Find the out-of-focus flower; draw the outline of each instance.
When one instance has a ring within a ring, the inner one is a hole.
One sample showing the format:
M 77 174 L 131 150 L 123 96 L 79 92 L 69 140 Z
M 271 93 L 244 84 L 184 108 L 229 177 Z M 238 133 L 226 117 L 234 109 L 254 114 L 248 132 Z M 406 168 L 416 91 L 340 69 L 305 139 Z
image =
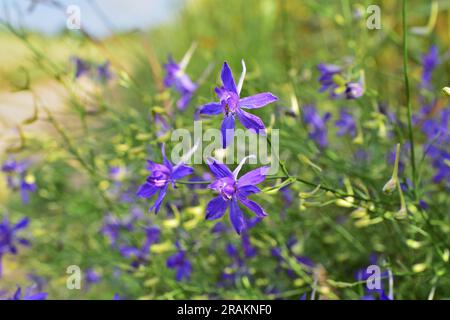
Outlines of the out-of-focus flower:
M 33 176 L 27 173 L 27 163 L 23 161 L 17 161 L 13 159 L 9 159 L 4 162 L 2 166 L 2 170 L 7 176 L 7 186 L 12 190 L 18 190 L 20 193 L 22 201 L 26 205 L 29 201 L 29 193 L 37 191 L 37 187 Z
M 309 136 L 311 139 L 315 141 L 318 146 L 322 149 L 326 148 L 328 145 L 327 131 L 326 122 L 330 119 L 331 115 L 330 113 L 326 113 L 323 117 L 318 113 L 315 107 L 311 105 L 304 106 L 303 119 L 308 128 Z
M 171 256 L 167 259 L 166 264 L 168 268 L 177 270 L 176 275 L 176 281 L 182 281 L 183 279 L 188 280 L 190 277 L 192 270 L 192 265 L 186 255 L 186 251 L 181 248 L 179 241 L 176 241 L 177 252 Z
M 110 69 L 110 65 L 109 61 L 105 61 L 104 63 L 98 64 L 88 61 L 76 56 L 71 58 L 74 65 L 75 71 L 74 70 L 75 75 L 75 79 L 79 79 L 81 77 L 85 75 L 90 75 L 94 79 L 100 82 L 106 82 L 112 78 L 112 74 Z
M 181 110 L 185 110 L 189 104 L 191 100 L 193 95 L 199 86 L 191 80 L 184 70 L 186 66 L 176 63 L 170 55 L 168 58 L 168 63 L 164 65 L 166 71 L 166 75 L 163 82 L 164 82 L 165 87 L 169 88 L 172 87 L 180 94 L 180 98 L 177 102 L 177 107 Z
M 423 70 L 422 68 L 421 83 L 422 87 L 426 88 L 430 88 L 431 86 L 432 74 L 437 65 L 440 63 L 438 49 L 436 45 L 432 45 L 430 49 L 426 54 L 422 56 L 422 64 Z
M 170 183 L 175 187 L 175 182 L 193 173 L 194 172 L 193 168 L 185 165 L 184 161 L 180 161 L 177 165 L 173 165 L 166 157 L 163 144 L 161 150 L 163 158 L 163 164 L 159 164 L 149 160 L 147 162 L 147 168 L 151 173 L 147 178 L 145 183 L 140 186 L 137 192 L 137 195 L 142 198 L 152 198 L 159 190 L 159 194 L 154 204 L 150 207 L 150 211 L 154 210 L 157 214 L 163 201 Z M 196 145 L 185 155 L 186 161 L 196 151 Z
M 20 286 L 18 286 L 17 289 L 13 295 L 9 300 L 45 300 L 49 294 L 45 292 L 34 292 L 35 290 L 31 287 L 26 289 L 24 294 L 22 297 L 22 290 Z
M 29 218 L 23 218 L 15 224 L 11 224 L 9 220 L 5 217 L 0 225 L 0 279 L 2 275 L 2 258 L 5 254 L 9 253 L 13 254 L 17 254 L 17 246 L 18 244 L 26 246 L 30 245 L 29 241 L 24 238 L 18 236 L 17 232 L 27 227 L 29 223 Z
M 337 133 L 338 136 L 347 135 L 351 137 L 355 137 L 357 132 L 356 129 L 356 124 L 353 116 L 344 108 L 340 110 L 340 117 L 335 123 L 336 127 L 339 129 Z
M 88 268 L 85 272 L 85 278 L 87 283 L 92 284 L 97 283 L 101 281 L 101 277 L 94 269 L 90 268 Z
M 96 69 L 98 78 L 101 82 L 105 82 L 111 79 L 112 75 L 110 69 L 110 65 L 109 61 L 105 61 L 105 62 L 97 66 Z
M 362 96 L 363 94 L 363 87 L 361 83 L 357 82 L 347 82 L 345 85 L 346 89 L 345 90 L 345 95 L 347 99 L 356 99 Z
M 133 262 L 131 263 L 132 267 L 136 268 L 147 261 L 149 256 L 151 246 L 159 241 L 160 237 L 160 233 L 161 233 L 159 228 L 155 226 L 150 226 L 148 227 L 144 227 L 145 235 L 145 239 L 141 246 L 139 247 L 124 245 L 119 246 L 119 251 L 122 256 L 129 258 L 133 258 Z
M 364 92 L 362 81 L 363 77 L 360 77 L 360 81 L 356 82 L 343 78 L 342 74 L 343 68 L 337 65 L 321 63 L 317 67 L 320 73 L 319 79 L 318 80 L 321 85 L 319 91 L 322 92 L 328 91 L 330 98 L 334 99 L 346 97 L 344 98 L 348 99 L 356 99 L 362 96 Z
M 75 78 L 77 79 L 79 78 L 83 75 L 89 73 L 90 69 L 90 64 L 86 61 L 82 59 L 79 57 L 72 57 L 72 60 L 74 64 L 75 68 Z
M 342 68 L 336 65 L 330 64 L 326 64 L 322 63 L 317 66 L 317 67 L 320 73 L 320 76 L 318 80 L 320 82 L 321 86 L 319 90 L 320 92 L 329 91 L 331 97 L 336 97 L 335 90 L 338 86 L 333 79 L 335 75 L 340 74 L 342 70 Z
M 261 191 L 255 185 L 263 182 L 270 167 L 261 167 L 244 174 L 241 178 L 237 178 L 238 174 L 244 163 L 250 157 L 246 157 L 240 163 L 233 172 L 225 165 L 210 157 L 207 162 L 210 169 L 216 179 L 208 187 L 213 190 L 217 191 L 219 195 L 213 199 L 207 204 L 206 211 L 206 219 L 211 220 L 219 219 L 224 215 L 228 208 L 230 208 L 230 219 L 235 231 L 239 234 L 247 228 L 246 222 L 243 213 L 239 207 L 238 201 L 255 213 L 258 217 L 262 218 L 267 215 L 263 208 L 253 201 L 246 198 L 250 195 Z
M 276 96 L 269 92 L 261 93 L 240 99 L 240 93 L 245 75 L 244 71 L 237 87 L 231 70 L 226 62 L 224 62 L 221 73 L 222 87 L 216 87 L 215 91 L 219 99 L 219 102 L 213 102 L 200 106 L 198 113 L 208 115 L 218 115 L 222 113 L 224 116 L 221 127 L 223 148 L 227 147 L 233 139 L 235 126 L 235 117 L 237 116 L 242 125 L 253 132 L 258 134 L 265 135 L 265 128 L 264 124 L 260 118 L 241 109 L 256 109 L 264 106 L 277 100 Z M 245 64 L 243 64 L 245 71 Z

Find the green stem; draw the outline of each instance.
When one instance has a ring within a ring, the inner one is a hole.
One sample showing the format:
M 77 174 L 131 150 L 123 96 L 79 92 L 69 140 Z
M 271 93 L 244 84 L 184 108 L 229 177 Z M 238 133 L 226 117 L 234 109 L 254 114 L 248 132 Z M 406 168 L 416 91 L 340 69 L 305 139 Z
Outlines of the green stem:
M 413 191 L 414 197 L 417 197 L 416 172 L 415 157 L 414 138 L 412 124 L 412 114 L 411 107 L 410 90 L 408 72 L 408 49 L 407 36 L 406 13 L 406 6 L 407 0 L 403 0 L 402 12 L 403 20 L 403 65 L 406 99 L 407 108 L 408 116 L 408 131 L 411 148 L 411 164 L 413 187 Z

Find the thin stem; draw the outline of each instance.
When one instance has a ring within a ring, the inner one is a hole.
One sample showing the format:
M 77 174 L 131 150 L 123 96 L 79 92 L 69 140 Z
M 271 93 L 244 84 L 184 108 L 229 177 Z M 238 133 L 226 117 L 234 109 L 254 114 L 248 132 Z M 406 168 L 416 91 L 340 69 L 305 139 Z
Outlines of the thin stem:
M 407 0 L 403 0 L 402 12 L 403 20 L 403 65 L 406 99 L 407 108 L 408 116 L 408 132 L 411 148 L 411 164 L 413 187 L 413 191 L 414 197 L 417 197 L 416 173 L 415 158 L 414 138 L 412 126 L 412 114 L 411 107 L 410 90 L 408 72 L 408 49 L 407 36 L 406 13 L 406 6 Z

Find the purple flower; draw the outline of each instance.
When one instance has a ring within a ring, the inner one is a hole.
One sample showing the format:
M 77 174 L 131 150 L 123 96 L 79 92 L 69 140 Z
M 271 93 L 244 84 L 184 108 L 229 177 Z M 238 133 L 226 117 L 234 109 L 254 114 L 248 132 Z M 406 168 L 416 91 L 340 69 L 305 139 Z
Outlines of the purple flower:
M 98 77 L 98 78 L 101 82 L 105 82 L 111 79 L 112 75 L 111 74 L 109 61 L 105 61 L 104 63 L 97 66 L 96 69 Z
M 422 56 L 422 66 L 423 68 L 421 78 L 421 83 L 424 88 L 430 88 L 431 84 L 432 76 L 432 74 L 437 65 L 440 63 L 439 58 L 438 49 L 436 45 L 433 45 L 430 49 L 426 54 Z
M 35 293 L 33 289 L 34 288 L 27 288 L 22 298 L 22 290 L 20 286 L 18 286 L 17 289 L 13 295 L 10 299 L 11 300 L 45 300 L 49 294 L 45 292 L 39 292 Z
M 317 67 L 320 73 L 320 76 L 318 80 L 320 82 L 321 86 L 319 90 L 320 92 L 329 91 L 330 95 L 332 98 L 336 98 L 335 89 L 339 86 L 335 83 L 334 78 L 334 76 L 341 73 L 342 72 L 342 68 L 336 65 L 330 64 L 326 64 L 322 63 L 317 66 Z
M 101 277 L 94 269 L 90 268 L 89 267 L 86 271 L 86 281 L 91 284 L 100 282 L 101 278 Z
M 185 110 L 190 102 L 195 91 L 197 90 L 198 86 L 197 84 L 193 82 L 185 72 L 182 64 L 177 64 L 169 55 L 168 63 L 163 66 L 166 70 L 166 75 L 164 79 L 164 86 L 168 88 L 173 87 L 181 96 L 177 103 L 177 107 L 181 110 Z
M 72 57 L 72 60 L 75 66 L 75 78 L 77 79 L 81 77 L 82 75 L 87 74 L 90 70 L 90 64 L 86 61 L 82 59 L 79 57 Z
M 194 172 L 193 168 L 185 165 L 183 160 L 174 166 L 166 157 L 163 144 L 161 150 L 163 158 L 163 164 L 155 163 L 149 160 L 147 162 L 147 168 L 151 173 L 147 178 L 145 183 L 140 186 L 137 192 L 137 196 L 144 198 L 152 198 L 159 190 L 159 194 L 154 204 L 150 207 L 150 211 L 154 210 L 157 214 L 166 194 L 170 182 L 175 188 L 175 182 L 193 173 Z M 197 147 L 195 145 L 194 148 L 189 151 L 187 156 L 185 156 L 186 160 L 190 157 Z
M 235 117 L 237 116 L 242 125 L 253 132 L 258 134 L 265 135 L 265 128 L 264 124 L 260 118 L 241 109 L 256 109 L 264 106 L 277 100 L 276 96 L 269 92 L 261 93 L 240 99 L 240 93 L 245 73 L 242 75 L 237 88 L 230 68 L 225 61 L 221 73 L 222 87 L 216 87 L 215 91 L 219 99 L 219 102 L 211 102 L 200 107 L 198 113 L 208 115 L 217 115 L 223 113 L 224 117 L 221 125 L 223 148 L 228 146 L 233 138 L 235 126 Z
M 232 173 L 226 165 L 218 163 L 214 158 L 209 158 L 207 162 L 211 171 L 216 179 L 208 187 L 213 190 L 217 191 L 219 195 L 208 203 L 206 209 L 206 219 L 211 220 L 219 219 L 224 215 L 228 208 L 230 208 L 230 219 L 235 231 L 239 234 L 247 228 L 247 224 L 244 218 L 244 214 L 239 207 L 238 201 L 255 213 L 258 217 L 262 218 L 267 215 L 263 208 L 253 201 L 246 198 L 251 194 L 261 192 L 255 185 L 263 182 L 270 167 L 261 167 L 244 174 L 239 180 L 237 177 L 243 164 L 248 157 L 244 158 Z
M 321 92 L 328 91 L 331 99 L 333 99 L 345 97 L 347 99 L 355 99 L 361 97 L 363 94 L 363 87 L 361 82 L 352 82 L 345 79 L 340 75 L 343 70 L 340 66 L 330 64 L 326 64 L 320 63 L 317 67 L 320 73 L 320 76 L 318 80 L 320 82 L 321 86 L 319 90 Z
M 178 241 L 176 241 L 177 252 L 171 256 L 167 259 L 166 264 L 168 268 L 177 270 L 176 275 L 176 281 L 180 282 L 184 279 L 188 280 L 190 277 L 192 271 L 192 267 L 191 263 L 186 256 L 186 251 L 182 249 Z
M 328 145 L 327 131 L 326 122 L 330 119 L 331 115 L 330 113 L 325 113 L 324 117 L 321 117 L 314 106 L 309 105 L 304 107 L 303 119 L 306 124 L 308 128 L 309 136 L 312 140 L 314 140 L 319 147 L 323 149 Z
M 363 88 L 360 82 L 347 82 L 345 85 L 345 95 L 347 99 L 356 99 L 362 96 L 363 94 Z
M 151 246 L 156 243 L 160 241 L 160 233 L 161 233 L 159 228 L 155 226 L 148 227 L 144 227 L 145 235 L 145 240 L 140 247 L 129 246 L 127 245 L 120 245 L 119 250 L 122 256 L 129 258 L 135 258 L 131 264 L 132 267 L 136 268 L 143 263 L 147 262 Z
M 13 159 L 7 159 L 3 164 L 1 170 L 7 174 L 7 184 L 10 189 L 15 190 L 19 190 L 23 203 L 26 204 L 29 202 L 29 193 L 37 191 L 37 187 L 33 177 L 27 175 L 27 164 L 23 161 L 18 162 Z
M 11 224 L 7 218 L 5 217 L 0 225 L 0 279 L 2 275 L 2 256 L 8 253 L 15 254 L 17 253 L 17 244 L 29 246 L 29 241 L 21 237 L 17 237 L 17 232 L 27 227 L 29 222 L 29 218 L 22 218 L 19 222 L 15 224 Z
M 355 137 L 357 132 L 356 131 L 356 124 L 354 119 L 352 115 L 345 109 L 341 109 L 340 112 L 340 117 L 335 123 L 336 127 L 340 128 L 339 129 L 337 135 L 340 136 L 344 135 L 348 135 L 351 137 Z

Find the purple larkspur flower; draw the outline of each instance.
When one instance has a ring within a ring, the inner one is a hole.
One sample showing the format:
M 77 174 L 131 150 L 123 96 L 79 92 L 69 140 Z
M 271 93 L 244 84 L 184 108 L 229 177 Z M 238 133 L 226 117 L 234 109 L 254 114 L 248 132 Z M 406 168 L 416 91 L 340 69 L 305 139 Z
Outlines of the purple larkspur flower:
M 75 67 L 75 79 L 77 79 L 86 74 L 89 73 L 91 67 L 89 63 L 85 60 L 79 57 L 75 57 L 71 57 Z
M 154 113 L 153 120 L 156 127 L 156 133 L 157 137 L 161 137 L 165 135 L 169 130 L 169 125 L 167 121 L 164 117 L 164 116 L 158 113 Z
M 177 252 L 169 257 L 166 262 L 166 266 L 171 269 L 177 269 L 176 276 L 176 281 L 180 282 L 184 279 L 189 280 L 192 270 L 192 265 L 187 256 L 185 250 L 181 248 L 179 241 L 176 241 Z
M 161 232 L 159 228 L 155 226 L 148 226 L 144 227 L 145 235 L 145 239 L 140 247 L 131 246 L 127 245 L 119 245 L 119 251 L 121 255 L 127 258 L 133 258 L 133 262 L 131 264 L 132 267 L 136 268 L 147 261 L 148 259 L 151 246 L 159 241 Z
M 22 297 L 22 290 L 20 286 L 18 286 L 17 289 L 13 295 L 10 299 L 11 300 L 45 300 L 49 294 L 45 292 L 35 292 L 34 288 L 30 287 L 26 289 L 24 294 Z
M 250 241 L 250 237 L 248 233 L 244 233 L 241 238 L 241 243 L 244 254 L 244 255 L 246 258 L 250 258 L 254 257 L 257 253 L 257 249 L 252 245 Z
M 104 63 L 98 65 L 96 68 L 98 78 L 101 82 L 105 82 L 111 79 L 112 75 L 110 69 L 110 65 L 109 61 L 105 61 Z
M 17 161 L 13 159 L 7 159 L 3 164 L 1 170 L 6 173 L 7 177 L 7 186 L 12 190 L 19 190 L 23 204 L 27 204 L 29 201 L 29 193 L 35 192 L 37 190 L 37 186 L 34 181 L 30 181 L 27 177 L 27 170 L 28 164 L 24 161 Z
M 317 64 L 318 71 L 319 69 L 320 75 L 318 81 L 320 82 L 321 86 L 319 90 L 320 92 L 329 91 L 331 97 L 336 97 L 336 94 L 334 92 L 337 87 L 338 87 L 334 80 L 334 76 L 341 73 L 343 69 L 339 66 L 331 64 L 326 64 L 322 63 L 318 65 Z
M 101 278 L 101 276 L 92 268 L 88 268 L 85 272 L 85 278 L 87 283 L 91 284 L 100 282 Z
M 26 239 L 18 236 L 17 233 L 21 230 L 26 228 L 29 223 L 29 219 L 25 217 L 20 220 L 15 224 L 11 224 L 6 216 L 0 224 L 0 279 L 2 275 L 2 258 L 5 254 L 9 253 L 13 254 L 17 254 L 17 246 L 18 244 L 26 246 L 30 245 L 29 241 Z
M 234 137 L 235 121 L 236 116 L 243 126 L 252 132 L 265 135 L 265 128 L 264 124 L 260 118 L 242 109 L 255 109 L 263 107 L 277 100 L 276 96 L 269 92 L 261 93 L 240 99 L 240 93 L 244 77 L 242 75 L 238 86 L 236 86 L 232 72 L 226 61 L 224 62 L 221 73 L 222 86 L 214 88 L 220 102 L 213 102 L 200 106 L 198 112 L 205 115 L 216 115 L 223 114 L 224 116 L 221 127 L 223 148 L 227 147 Z
M 364 91 L 363 88 L 362 84 L 359 82 L 347 82 L 345 85 L 345 95 L 347 99 L 356 99 L 362 96 Z
M 230 208 L 230 219 L 235 231 L 239 234 L 247 228 L 247 224 L 243 213 L 239 207 L 238 201 L 255 213 L 258 217 L 262 218 L 267 215 L 263 208 L 253 201 L 247 198 L 250 195 L 261 191 L 255 185 L 263 182 L 270 167 L 262 167 L 253 170 L 245 174 L 239 179 L 237 177 L 242 166 L 248 157 L 246 157 L 240 163 L 233 172 L 225 165 L 212 158 L 208 159 L 207 163 L 216 180 L 207 187 L 220 193 L 207 204 L 206 211 L 206 219 L 211 220 L 219 219 L 224 215 L 228 208 Z
M 319 92 L 323 92 L 328 91 L 330 98 L 335 99 L 344 97 L 347 99 L 357 99 L 363 95 L 363 87 L 361 82 L 356 82 L 348 81 L 344 79 L 340 76 L 343 70 L 343 68 L 337 65 L 321 63 L 317 67 L 320 73 L 318 80 L 321 85 Z M 339 82 L 337 78 L 343 79 Z M 345 88 L 344 83 L 340 83 L 345 81 Z M 340 92 L 343 91 L 343 94 Z
M 320 116 L 315 107 L 311 105 L 304 106 L 303 119 L 308 129 L 309 136 L 322 150 L 328 146 L 327 129 L 326 122 L 330 119 L 331 115 L 330 113 L 325 113 L 324 116 Z
M 355 137 L 357 132 L 356 129 L 356 125 L 355 121 L 353 117 L 347 110 L 347 109 L 344 108 L 340 110 L 339 115 L 340 113 L 340 118 L 336 121 L 335 122 L 336 127 L 338 127 L 338 130 L 337 135 L 339 136 L 348 135 L 351 137 Z
M 147 178 L 145 183 L 140 186 L 137 192 L 137 196 L 144 198 L 152 198 L 159 190 L 159 194 L 154 204 L 150 207 L 150 211 L 154 210 L 157 214 L 166 194 L 169 184 L 175 187 L 175 182 L 193 173 L 194 169 L 186 165 L 185 165 L 183 160 L 176 165 L 174 165 L 167 159 L 165 154 L 164 145 L 162 145 L 161 150 L 163 158 L 163 164 L 159 164 L 149 160 L 147 162 L 147 168 L 151 173 Z M 196 149 L 196 146 L 188 152 L 188 156 L 184 156 L 188 159 Z
M 426 54 L 422 56 L 422 64 L 421 85 L 425 88 L 430 88 L 431 86 L 432 74 L 437 65 L 440 63 L 438 49 L 436 45 L 432 45 L 430 49 Z
M 194 83 L 187 74 L 186 74 L 182 65 L 175 62 L 170 55 L 168 58 L 168 63 L 164 65 L 166 71 L 166 75 L 163 81 L 165 87 L 169 88 L 172 87 L 180 94 L 180 98 L 177 102 L 177 107 L 181 110 L 185 110 L 189 104 L 191 100 L 193 95 L 198 88 L 198 84 Z

